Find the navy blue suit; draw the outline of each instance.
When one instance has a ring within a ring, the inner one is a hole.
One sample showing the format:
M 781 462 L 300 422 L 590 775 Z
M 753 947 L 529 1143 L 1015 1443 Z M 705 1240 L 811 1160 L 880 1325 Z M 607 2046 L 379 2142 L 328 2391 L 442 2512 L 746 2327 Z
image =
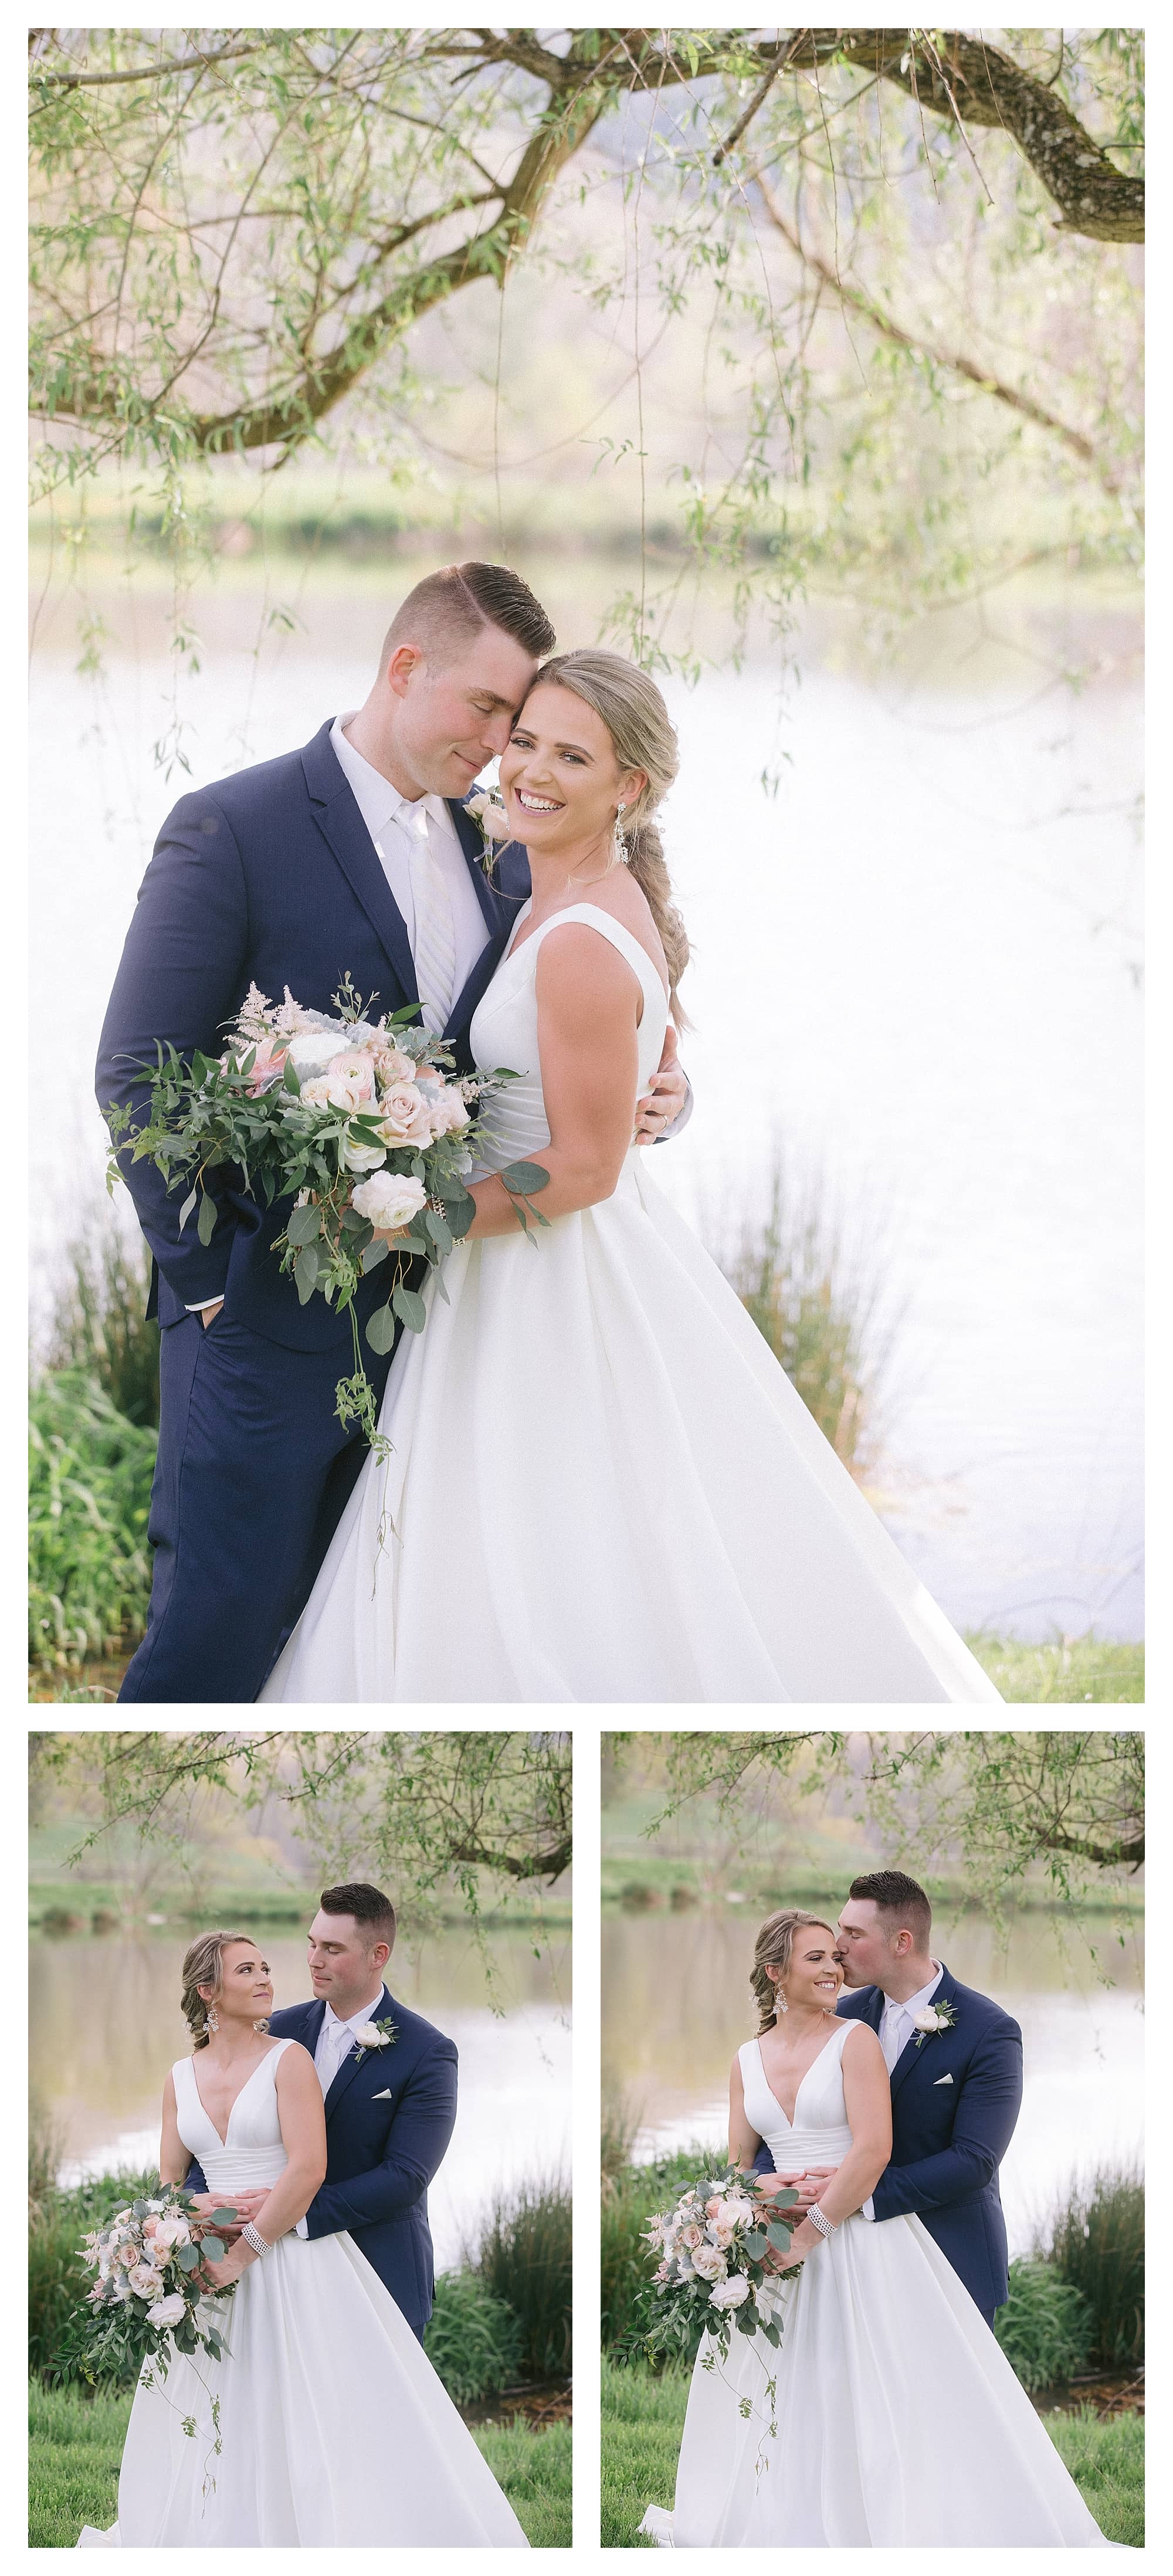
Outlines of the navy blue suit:
M 457 2113 L 457 2049 L 451 2040 L 384 1990 L 370 2018 L 391 2017 L 396 2033 L 392 2046 L 344 2057 L 325 2098 L 327 2166 L 325 2181 L 306 2212 L 309 2240 L 347 2230 L 421 2341 L 432 2309 L 435 2270 L 425 2195 L 449 2145 Z M 298 2040 L 313 2055 L 327 2006 L 317 2000 L 281 2010 L 269 2017 L 273 2036 Z M 193 2192 L 208 2189 L 201 2167 L 193 2162 L 184 2187 Z
M 119 1699 L 155 1702 L 252 1702 L 301 1611 L 367 1451 L 334 1417 L 334 1384 L 352 1371 L 351 1325 L 316 1295 L 304 1306 L 270 1249 L 288 1214 L 283 1202 L 264 1212 L 229 1170 L 215 1176 L 219 1219 L 208 1247 L 200 1245 L 193 1218 L 179 1234 L 183 1188 L 169 1192 L 152 1162 L 122 1163 L 154 1264 L 150 1309 L 160 1321 L 160 1443 L 148 1532 L 156 1557 L 147 1633 L 128 1670 Z M 181 1056 L 218 1053 L 252 982 L 276 1000 L 287 984 L 302 1005 L 326 1012 L 345 972 L 379 1016 L 418 998 L 409 935 L 325 726 L 306 747 L 184 796 L 166 819 L 141 888 L 103 1027 L 95 1084 L 100 1108 L 129 1101 L 141 1111 L 148 1093 L 135 1064 L 155 1061 L 156 1040 L 172 1041 Z M 526 852 L 512 844 L 500 854 L 489 886 L 476 827 L 456 803 L 450 807 L 486 922 L 486 946 L 454 1004 L 448 1034 L 459 1065 L 469 1069 L 469 1025 L 530 885 Z M 378 1270 L 358 1292 L 359 1331 L 388 1293 Z M 380 1400 L 390 1362 L 363 1345 L 365 1366 Z M 189 1308 L 220 1296 L 225 1305 L 207 1330 Z
M 954 2027 L 916 2044 L 915 2035 L 904 2047 L 891 2074 L 893 2141 L 891 2158 L 872 2195 L 876 2223 L 905 2213 L 918 2215 L 989 2323 L 1008 2296 L 1007 2238 L 997 2174 L 1013 2134 L 1022 2098 L 1022 2040 L 1019 2025 L 992 2000 L 963 1985 L 945 1967 L 932 2004 L 950 2003 L 956 2016 Z M 841 2017 L 863 2020 L 878 2034 L 885 1999 L 879 1988 L 843 1992 L 837 2009 Z M 772 2159 L 762 2150 L 754 2169 L 770 2170 Z

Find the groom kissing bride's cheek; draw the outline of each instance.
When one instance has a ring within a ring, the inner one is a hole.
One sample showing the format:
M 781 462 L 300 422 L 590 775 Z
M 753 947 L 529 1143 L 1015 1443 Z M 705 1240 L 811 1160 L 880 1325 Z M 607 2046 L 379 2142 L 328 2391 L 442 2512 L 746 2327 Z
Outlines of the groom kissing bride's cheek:
M 740 2048 L 731 2069 L 729 2156 L 768 2193 L 797 2192 L 783 2207 L 793 2225 L 767 2327 L 734 2333 L 724 2361 L 715 2334 L 703 2336 L 690 2389 L 672 2512 L 652 2504 L 641 2527 L 661 2547 L 1108 2547 L 991 2329 L 1008 2292 L 1007 2240 L 997 2177 L 1022 2101 L 1020 2028 L 994 2001 L 961 1984 L 932 1952 L 930 1900 L 914 1880 L 892 1869 L 857 1877 L 834 1927 L 797 1909 L 773 1913 L 759 1930 L 750 1982 L 761 2017 L 757 2036 Z
M 119 1697 L 154 1702 L 995 1702 L 998 1695 L 887 1536 L 726 1280 L 655 1182 L 659 1146 L 686 1125 L 693 1097 L 676 1055 L 688 945 L 658 827 L 681 753 L 664 697 L 645 671 L 602 649 L 557 653 L 549 619 L 517 573 L 471 562 L 428 575 L 395 612 L 368 698 L 297 749 L 183 796 L 164 823 L 140 891 L 102 1033 L 96 1091 L 153 1260 L 151 1307 L 161 1326 L 159 1447 L 148 1528 L 155 1559 L 148 1625 Z M 756 925 L 739 899 L 735 852 L 713 847 L 748 955 Z M 500 785 L 473 792 L 494 758 Z

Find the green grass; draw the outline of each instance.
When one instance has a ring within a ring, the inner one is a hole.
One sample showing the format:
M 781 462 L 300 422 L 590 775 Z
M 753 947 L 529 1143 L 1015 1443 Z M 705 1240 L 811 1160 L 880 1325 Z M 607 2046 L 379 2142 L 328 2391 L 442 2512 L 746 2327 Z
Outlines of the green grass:
M 604 2359 L 602 2369 L 602 2547 L 653 2547 L 651 2540 L 638 2537 L 638 2525 L 649 2502 L 671 2507 L 690 2374 L 670 2371 L 655 2379 L 641 2369 L 619 2369 Z M 1130 2547 L 1144 2545 L 1143 2492 L 1144 2424 L 1138 2415 L 1102 2421 L 1085 2409 L 1069 2415 L 1047 2416 L 1047 2430 L 1106 2537 Z
M 116 2520 L 118 2470 L 131 2401 L 130 2396 L 85 2398 L 73 2391 L 48 2392 L 35 2385 L 30 2392 L 30 2547 L 73 2548 L 83 2523 L 106 2529 Z M 569 2547 L 571 2538 L 571 2436 L 569 2426 L 559 2425 L 533 2433 L 520 2426 L 492 2425 L 473 2429 L 477 2444 L 514 2508 L 532 2547 Z
M 74 1370 L 44 1375 L 31 1392 L 29 1410 L 29 1658 L 41 1671 L 63 1674 L 87 1657 L 113 1656 L 143 1633 L 152 1576 L 146 1532 L 157 1439 L 152 1427 L 136 1425 L 119 1413 L 96 1377 Z
M 965 1641 L 1007 1702 L 1039 1705 L 1047 1703 L 1143 1703 L 1145 1696 L 1145 1643 L 1123 1643 L 1100 1640 L 1091 1635 L 1073 1641 L 1036 1644 L 973 1633 Z

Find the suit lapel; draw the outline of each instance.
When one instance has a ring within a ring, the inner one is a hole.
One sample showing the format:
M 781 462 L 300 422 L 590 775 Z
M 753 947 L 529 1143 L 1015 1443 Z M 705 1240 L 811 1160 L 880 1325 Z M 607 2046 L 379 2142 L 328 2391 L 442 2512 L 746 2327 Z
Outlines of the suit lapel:
M 399 1008 L 405 1002 L 418 1000 L 415 966 L 406 925 L 391 892 L 378 855 L 329 739 L 330 728 L 327 724 L 303 751 L 302 760 L 315 820 L 326 842 L 381 942 L 400 989 L 398 997 L 378 995 L 383 1010 Z
M 490 936 L 451 1009 L 447 1034 L 456 1039 L 463 1037 L 497 966 L 524 895 L 506 894 L 489 882 L 483 862 L 483 844 L 478 827 L 461 803 L 448 800 L 448 807 Z
M 352 2043 L 351 2048 L 341 2061 L 325 2098 L 325 2112 L 327 2123 L 332 2119 L 365 2060 L 358 2052 L 357 2043 Z M 384 1986 L 370 2017 L 373 2022 L 389 2014 L 391 2010 L 391 2000 Z
M 910 2036 L 896 2063 L 891 2076 L 891 2091 L 894 2099 L 907 2078 L 913 2064 L 921 2058 L 925 2047 L 932 2047 L 933 2041 L 928 2037 L 918 2048 L 916 2033 Z M 947 1969 L 942 1962 L 942 1976 L 932 1999 L 933 2003 L 944 2003 L 953 2000 L 952 1982 Z

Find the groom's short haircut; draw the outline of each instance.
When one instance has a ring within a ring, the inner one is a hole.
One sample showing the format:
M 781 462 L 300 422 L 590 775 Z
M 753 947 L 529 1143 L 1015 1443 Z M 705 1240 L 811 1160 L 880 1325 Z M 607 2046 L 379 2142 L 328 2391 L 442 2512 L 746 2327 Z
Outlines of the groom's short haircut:
M 556 635 L 549 618 L 519 573 L 506 566 L 473 561 L 440 569 L 417 583 L 399 608 L 384 639 L 380 662 L 380 677 L 398 645 L 412 643 L 441 659 L 454 656 L 488 624 L 511 636 L 535 662 L 555 649 Z
M 848 1893 L 851 1900 L 874 1902 L 879 1912 L 888 1919 L 884 1928 L 890 1933 L 906 1928 L 912 1932 L 920 1950 L 926 1949 L 931 1933 L 932 1918 L 930 1901 L 922 1887 L 908 1875 L 896 1870 L 885 1869 L 859 1876 L 852 1883 Z
M 392 1901 L 372 1884 L 365 1881 L 338 1884 L 321 1892 L 320 1907 L 326 1914 L 351 1916 L 368 1935 L 371 1948 L 384 1941 L 393 1950 L 397 1928 L 396 1914 Z

